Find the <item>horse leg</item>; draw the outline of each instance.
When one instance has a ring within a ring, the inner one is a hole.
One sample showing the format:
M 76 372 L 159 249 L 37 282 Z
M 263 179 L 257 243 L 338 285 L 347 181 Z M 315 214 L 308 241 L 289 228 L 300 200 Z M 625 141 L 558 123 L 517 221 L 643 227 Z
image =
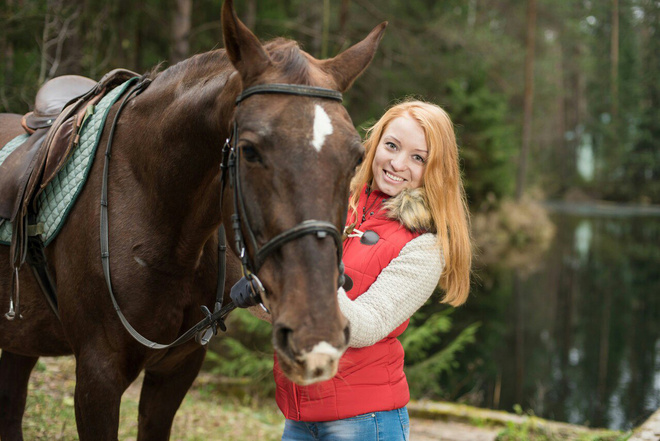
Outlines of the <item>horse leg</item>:
M 184 397 L 200 370 L 205 354 L 205 348 L 201 347 L 172 368 L 146 369 L 139 404 L 139 420 L 138 441 L 163 441 L 169 439 L 173 419 Z
M 119 413 L 122 395 L 131 382 L 137 377 L 140 368 L 129 371 L 121 367 L 120 363 L 112 356 L 112 351 L 108 350 L 107 352 L 96 352 L 83 356 L 84 352 L 76 355 L 75 411 L 77 427 L 80 441 L 96 441 L 117 440 L 119 423 Z
M 32 371 L 39 357 L 29 357 L 16 354 L 3 350 L 0 359 L 0 439 L 4 441 L 23 441 L 22 428 L 22 420 L 25 408 L 29 378 Z

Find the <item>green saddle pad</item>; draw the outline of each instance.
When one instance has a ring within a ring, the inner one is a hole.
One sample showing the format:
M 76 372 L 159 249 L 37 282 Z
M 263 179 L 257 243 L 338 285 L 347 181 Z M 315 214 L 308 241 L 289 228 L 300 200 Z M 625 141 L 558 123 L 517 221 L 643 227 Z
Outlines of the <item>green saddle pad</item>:
M 99 101 L 93 110 L 93 114 L 87 118 L 81 130 L 79 145 L 74 151 L 66 164 L 40 195 L 37 204 L 38 209 L 37 222 L 43 224 L 42 240 L 46 246 L 55 238 L 65 221 L 83 187 L 89 173 L 107 115 L 109 110 L 122 94 L 135 80 L 131 79 L 111 91 Z M 0 164 L 20 145 L 27 139 L 28 135 L 20 135 L 12 140 L 0 150 Z M 0 244 L 9 245 L 11 240 L 12 232 L 12 224 L 6 221 L 0 227 Z

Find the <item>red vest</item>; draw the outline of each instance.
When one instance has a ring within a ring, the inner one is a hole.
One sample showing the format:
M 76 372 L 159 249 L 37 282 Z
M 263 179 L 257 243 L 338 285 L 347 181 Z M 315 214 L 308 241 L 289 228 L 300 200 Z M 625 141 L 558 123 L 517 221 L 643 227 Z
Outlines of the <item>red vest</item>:
M 407 381 L 403 371 L 404 351 L 397 337 L 404 331 L 408 324 L 408 319 L 389 335 L 372 346 L 361 348 L 349 348 L 340 360 L 338 373 L 333 379 L 307 386 L 299 386 L 287 379 L 281 371 L 275 356 L 274 375 L 277 386 L 276 395 L 277 404 L 287 419 L 312 422 L 327 421 L 348 418 L 369 412 L 394 410 L 406 405 L 410 399 Z M 364 231 L 370 230 L 376 232 L 380 238 L 375 245 L 363 245 L 358 237 L 348 238 L 343 245 L 343 259 L 346 274 L 354 282 L 347 294 L 351 301 L 367 291 L 383 269 L 397 256 L 405 245 L 420 234 L 410 232 L 396 220 L 387 218 L 386 213 L 381 204 L 386 195 L 378 192 L 367 193 L 365 186 L 359 199 L 357 229 Z M 349 211 L 347 226 L 356 221 Z

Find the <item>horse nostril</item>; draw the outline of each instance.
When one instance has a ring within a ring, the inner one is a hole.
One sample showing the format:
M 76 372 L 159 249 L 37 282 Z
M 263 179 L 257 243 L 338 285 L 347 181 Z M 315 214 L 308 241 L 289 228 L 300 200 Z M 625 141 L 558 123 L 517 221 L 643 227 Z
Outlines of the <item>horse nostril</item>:
M 347 325 L 344 329 L 343 334 L 344 332 L 345 344 L 348 345 L 350 338 L 350 327 Z
M 292 349 L 290 345 L 290 339 L 293 332 L 292 329 L 282 325 L 277 325 L 276 329 L 274 333 L 275 344 L 277 348 L 278 348 L 291 358 L 293 357 Z

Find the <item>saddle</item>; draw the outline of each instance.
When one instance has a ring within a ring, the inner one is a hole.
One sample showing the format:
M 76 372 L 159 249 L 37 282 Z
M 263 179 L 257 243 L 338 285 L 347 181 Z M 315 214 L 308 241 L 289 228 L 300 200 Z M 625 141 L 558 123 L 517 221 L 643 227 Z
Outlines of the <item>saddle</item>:
M 93 113 L 94 106 L 106 93 L 129 79 L 140 75 L 125 69 L 116 69 L 106 74 L 98 83 L 83 76 L 70 75 L 53 78 L 44 84 L 36 95 L 34 111 L 30 112 L 23 117 L 21 123 L 29 138 L 10 153 L 0 167 L 0 224 L 7 220 L 12 223 L 12 237 L 10 247 L 10 258 L 17 285 L 17 272 L 28 256 L 28 238 L 42 234 L 38 225 L 34 225 L 36 217 L 38 196 L 66 164 L 79 142 L 79 133 L 87 116 Z M 19 291 L 16 286 L 12 291 Z

